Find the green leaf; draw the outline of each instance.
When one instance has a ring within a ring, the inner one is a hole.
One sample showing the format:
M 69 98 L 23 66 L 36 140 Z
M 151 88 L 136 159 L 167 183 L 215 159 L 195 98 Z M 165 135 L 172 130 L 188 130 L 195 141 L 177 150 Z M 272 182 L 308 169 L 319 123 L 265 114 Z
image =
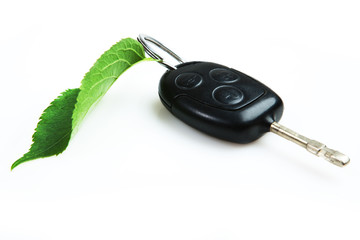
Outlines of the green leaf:
M 74 110 L 77 97 L 79 93 L 80 89 L 76 88 L 77 89 L 71 89 L 64 92 L 52 102 L 51 102 L 49 107 L 45 109 L 36 128 L 32 138 L 33 139 L 33 143 L 29 151 L 16 161 L 15 161 L 11 167 L 13 169 L 20 164 L 24 162 L 39 158 L 41 158 L 60 154 L 65 150 L 69 142 L 72 130 L 72 115 Z
M 97 102 L 102 97 L 121 74 L 136 63 L 142 60 L 154 60 L 152 59 L 145 59 L 145 54 L 142 45 L 137 41 L 131 38 L 127 38 L 122 40 L 114 45 L 100 57 L 94 65 L 85 76 L 81 84 L 80 91 L 73 116 L 73 130 L 77 128 L 93 104 Z
M 60 154 L 66 149 L 71 137 L 91 107 L 104 96 L 107 91 L 120 75 L 133 65 L 143 60 L 155 60 L 151 58 L 145 58 L 144 50 L 141 44 L 137 41 L 131 38 L 127 38 L 120 41 L 114 45 L 99 58 L 82 80 L 80 88 L 65 91 L 62 95 L 55 99 L 47 109 L 43 113 L 33 136 L 33 143 L 28 153 L 16 161 L 11 168 L 12 169 L 24 162 L 38 158 L 46 157 Z

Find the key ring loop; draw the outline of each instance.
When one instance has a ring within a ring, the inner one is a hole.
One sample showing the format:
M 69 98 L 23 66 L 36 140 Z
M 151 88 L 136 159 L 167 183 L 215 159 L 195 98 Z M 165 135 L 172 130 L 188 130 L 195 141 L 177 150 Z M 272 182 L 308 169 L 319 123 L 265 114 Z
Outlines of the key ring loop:
M 169 64 L 165 61 L 164 62 L 164 58 L 162 57 L 150 47 L 147 43 L 147 41 L 150 42 L 155 45 L 160 49 L 167 53 L 168 54 L 180 63 L 180 64 L 185 62 L 176 54 L 168 48 L 161 43 L 155 39 L 149 36 L 143 34 L 139 34 L 138 38 L 137 39 L 142 45 L 144 48 L 146 53 L 151 57 L 157 60 L 159 60 L 159 63 L 163 65 L 169 69 L 172 70 L 176 69 L 175 67 Z

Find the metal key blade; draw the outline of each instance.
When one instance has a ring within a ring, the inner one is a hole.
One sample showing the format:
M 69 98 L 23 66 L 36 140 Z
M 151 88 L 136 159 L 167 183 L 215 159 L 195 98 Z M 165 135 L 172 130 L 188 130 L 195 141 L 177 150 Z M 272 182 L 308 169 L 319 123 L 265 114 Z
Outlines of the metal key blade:
M 270 132 L 272 132 L 303 147 L 313 154 L 323 158 L 337 166 L 342 167 L 348 164 L 350 161 L 349 157 L 335 150 L 329 148 L 324 144 L 301 135 L 290 129 L 276 122 L 273 122 L 270 127 Z

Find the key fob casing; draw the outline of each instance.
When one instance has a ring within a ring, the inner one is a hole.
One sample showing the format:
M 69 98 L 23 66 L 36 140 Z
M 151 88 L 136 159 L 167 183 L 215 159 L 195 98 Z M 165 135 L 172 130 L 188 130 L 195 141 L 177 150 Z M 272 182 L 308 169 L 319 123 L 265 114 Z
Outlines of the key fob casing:
M 159 86 L 159 96 L 164 106 L 175 116 L 189 125 L 203 132 L 215 137 L 232 142 L 243 143 L 249 143 L 261 137 L 264 133 L 269 132 L 270 126 L 274 121 L 278 122 L 282 116 L 283 110 L 283 103 L 280 97 L 269 88 L 260 82 L 245 74 L 238 71 L 219 64 L 207 62 L 188 62 L 176 66 L 177 68 L 173 70 L 169 70 L 162 76 Z

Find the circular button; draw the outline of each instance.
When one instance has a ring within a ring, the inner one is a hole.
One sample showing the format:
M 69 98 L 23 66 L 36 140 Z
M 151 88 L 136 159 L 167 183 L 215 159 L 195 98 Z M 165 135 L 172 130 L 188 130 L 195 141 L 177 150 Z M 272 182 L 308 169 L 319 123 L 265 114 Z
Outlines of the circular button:
M 231 86 L 227 86 L 223 85 L 225 86 L 220 86 L 213 90 L 212 97 L 217 101 L 222 104 L 231 105 L 233 105 L 237 104 L 241 102 L 243 98 L 243 93 L 238 89 L 234 87 Z
M 223 68 L 216 68 L 212 70 L 211 70 L 209 74 L 212 79 L 219 82 L 224 83 L 231 83 L 236 81 L 240 79 L 240 78 L 238 75 L 231 71 L 227 69 Z
M 182 89 L 191 89 L 199 86 L 202 82 L 202 78 L 199 74 L 195 73 L 183 73 L 176 77 L 175 82 L 176 86 Z

